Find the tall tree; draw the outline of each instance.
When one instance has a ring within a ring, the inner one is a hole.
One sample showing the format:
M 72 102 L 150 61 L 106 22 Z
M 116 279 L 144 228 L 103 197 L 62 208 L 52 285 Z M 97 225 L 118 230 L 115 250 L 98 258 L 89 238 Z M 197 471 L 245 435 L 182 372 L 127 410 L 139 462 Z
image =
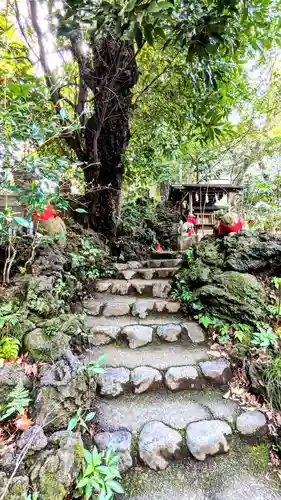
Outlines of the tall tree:
M 157 44 L 163 54 L 172 46 L 175 54 L 185 54 L 185 67 L 192 65 L 197 76 L 209 85 L 211 92 L 224 77 L 225 63 L 236 57 L 242 57 L 249 48 L 250 39 L 266 38 L 257 21 L 265 23 L 270 31 L 265 33 L 268 38 L 276 23 L 277 1 L 255 0 L 248 5 L 247 0 L 186 0 L 182 1 L 136 0 L 125 1 L 73 0 L 58 7 L 57 2 L 44 0 L 27 0 L 31 22 L 21 14 L 21 3 L 14 1 L 19 26 L 30 46 L 34 47 L 34 33 L 37 40 L 40 61 L 56 112 L 64 124 L 73 122 L 74 117 L 79 119 L 80 128 L 73 133 L 64 133 L 63 137 L 81 162 L 86 183 L 86 195 L 91 223 L 94 229 L 102 232 L 110 239 L 114 237 L 124 170 L 123 156 L 130 139 L 130 120 L 132 109 L 132 91 L 138 80 L 139 73 L 137 59 L 145 45 Z M 53 68 L 50 59 L 49 43 L 60 57 L 60 70 L 64 70 L 63 74 Z M 69 70 L 69 60 L 63 56 L 70 49 L 75 70 Z M 174 67 L 168 59 L 164 74 L 172 72 Z M 162 76 L 161 71 L 143 90 L 149 90 L 152 84 Z M 52 39 L 51 32 L 57 34 Z

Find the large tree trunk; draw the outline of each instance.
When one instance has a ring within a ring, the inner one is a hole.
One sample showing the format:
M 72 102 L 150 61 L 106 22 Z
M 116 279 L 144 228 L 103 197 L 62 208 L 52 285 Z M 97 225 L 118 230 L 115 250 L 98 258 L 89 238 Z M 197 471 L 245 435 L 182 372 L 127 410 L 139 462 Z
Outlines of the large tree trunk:
M 101 232 L 110 240 L 114 238 L 119 210 L 123 173 L 122 156 L 126 149 L 130 137 L 129 124 L 132 96 L 131 90 L 137 82 L 138 74 L 133 45 L 128 42 L 108 38 L 92 42 L 94 59 L 94 67 L 90 77 L 94 83 L 94 101 L 95 109 L 94 114 L 88 121 L 86 126 L 85 137 L 86 156 L 88 160 L 88 164 L 84 170 L 87 191 L 86 195 L 89 202 L 89 208 L 91 224 L 95 230 Z

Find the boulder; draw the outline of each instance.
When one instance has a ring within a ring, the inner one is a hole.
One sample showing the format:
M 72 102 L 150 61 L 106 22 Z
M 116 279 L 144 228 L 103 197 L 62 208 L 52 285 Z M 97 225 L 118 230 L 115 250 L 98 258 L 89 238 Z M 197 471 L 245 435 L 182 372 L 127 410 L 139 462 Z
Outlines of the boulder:
M 29 479 L 26 475 L 22 475 L 14 476 L 12 479 L 2 471 L 0 473 L 0 494 L 1 498 L 6 498 L 10 500 L 24 500 L 28 498 L 29 483 Z M 9 480 L 10 480 L 10 485 L 7 491 L 6 487 Z
M 0 367 L 0 402 L 4 402 L 12 389 L 21 381 L 24 386 L 28 389 L 31 389 L 32 385 L 32 380 L 24 372 L 20 365 L 14 364 L 5 364 Z
M 214 455 L 220 453 L 225 453 L 228 451 L 229 447 L 225 436 L 228 436 L 232 434 L 231 427 L 225 422 L 218 420 L 206 420 L 204 421 L 196 422 L 189 424 L 186 430 L 186 438 L 187 446 L 190 452 L 197 460 L 204 461 L 208 455 Z
M 256 410 L 254 411 L 247 411 L 238 416 L 236 423 L 237 429 L 242 435 L 247 436 L 258 438 L 265 436 L 267 433 L 267 421 L 265 416 L 261 411 Z
M 279 275 L 281 268 L 280 264 L 281 258 L 281 238 L 251 232 L 241 231 L 233 235 L 222 238 L 204 237 L 194 249 L 192 258 L 184 262 L 182 268 L 176 275 L 175 287 L 178 293 L 184 288 L 189 290 L 193 296 L 193 302 L 198 302 L 203 306 L 202 312 L 233 324 L 242 323 L 254 324 L 258 321 L 263 321 L 267 313 L 268 298 L 263 289 L 263 282 L 258 280 L 259 273 L 266 269 L 270 275 Z
M 244 274 L 233 271 L 227 271 L 213 274 L 211 284 L 207 284 L 193 291 L 194 299 L 200 301 L 208 310 L 210 315 L 220 316 L 224 315 L 224 319 L 233 323 L 237 322 L 244 323 L 256 321 L 260 321 L 264 318 L 266 311 L 267 299 L 257 279 L 253 276 L 249 274 Z
M 109 448 L 113 450 L 120 458 L 118 464 L 118 468 L 122 473 L 132 467 L 133 463 L 131 453 L 131 449 L 132 437 L 131 433 L 127 431 L 121 430 L 122 431 L 108 432 L 100 432 L 94 435 L 94 441 L 99 451 L 107 450 Z
M 53 294 L 53 287 L 55 279 L 55 276 L 51 275 L 52 276 L 41 276 L 29 278 L 26 283 L 26 305 L 29 310 L 33 313 L 45 318 L 48 318 L 56 315 L 58 311 L 59 306 L 59 302 Z
M 25 446 L 28 450 L 39 451 L 45 448 L 48 444 L 48 440 L 43 430 L 42 426 L 34 424 L 28 429 L 22 433 L 17 443 L 17 447 L 22 450 Z
M 229 363 L 226 359 L 222 358 L 221 359 L 206 361 L 199 363 L 201 369 L 204 376 L 213 384 L 221 386 L 226 386 L 232 377 L 232 373 L 230 368 Z
M 148 326 L 134 325 L 123 327 L 122 334 L 126 336 L 129 343 L 129 347 L 133 349 L 146 345 L 152 342 L 152 338 L 153 330 L 152 328 Z
M 197 369 L 195 366 L 181 366 L 179 367 L 172 367 L 168 369 L 165 375 L 165 383 L 168 389 L 174 391 L 181 390 L 198 389 L 202 388 L 202 382 Z
M 158 389 L 162 384 L 162 376 L 160 372 L 156 369 L 151 367 L 145 366 L 141 366 L 143 367 L 138 367 L 134 369 L 131 373 L 131 377 L 134 388 L 134 393 L 139 394 L 145 392 L 152 391 Z
M 64 333 L 58 332 L 50 336 L 45 333 L 43 329 L 38 328 L 26 334 L 24 338 L 24 348 L 30 355 L 34 360 L 47 361 L 55 361 L 61 357 L 63 353 L 69 346 L 70 341 L 70 337 Z
M 188 338 L 190 339 L 192 343 L 198 344 L 199 343 L 203 343 L 205 340 L 205 335 L 203 330 L 200 326 L 199 324 L 194 321 L 190 321 L 182 324 L 181 325 L 182 328 L 184 333 L 187 334 Z
M 30 480 L 34 491 L 39 491 L 43 500 L 63 500 L 69 490 L 75 483 L 78 477 L 82 467 L 83 455 L 83 444 L 80 433 L 74 433 L 66 431 L 61 431 L 50 436 L 49 441 L 51 445 L 51 449 L 45 450 L 36 455 L 36 463 L 30 467 L 29 474 Z
M 174 324 L 170 323 L 172 324 L 167 324 L 161 325 L 157 327 L 157 334 L 160 339 L 169 342 L 176 342 L 179 338 L 181 334 L 181 326 L 177 324 Z
M 125 389 L 129 385 L 130 377 L 130 371 L 127 369 L 122 367 L 114 368 L 110 367 L 105 369 L 103 373 L 99 374 L 97 380 L 97 384 L 100 388 L 100 394 L 103 396 L 112 397 L 116 397 L 124 393 Z
M 35 399 L 32 416 L 32 419 L 35 423 L 44 427 L 44 432 L 49 431 L 60 430 L 67 427 L 70 418 L 76 413 L 79 408 L 87 405 L 89 400 L 93 401 L 95 397 L 96 384 L 94 379 L 89 380 L 84 372 L 80 371 L 77 359 L 73 356 L 74 360 L 69 355 L 67 359 L 62 359 L 51 366 L 43 367 L 40 372 L 40 386 Z
M 15 442 L 11 444 L 7 445 L 1 445 L 0 448 L 0 471 L 3 471 L 10 474 L 13 470 L 14 469 L 14 465 L 18 457 L 18 455 Z
M 161 422 L 154 421 L 145 424 L 140 434 L 139 441 L 139 455 L 141 460 L 153 470 L 164 470 L 168 465 L 170 460 L 174 458 L 178 454 L 179 454 L 182 441 L 182 437 L 180 433 L 172 429 Z

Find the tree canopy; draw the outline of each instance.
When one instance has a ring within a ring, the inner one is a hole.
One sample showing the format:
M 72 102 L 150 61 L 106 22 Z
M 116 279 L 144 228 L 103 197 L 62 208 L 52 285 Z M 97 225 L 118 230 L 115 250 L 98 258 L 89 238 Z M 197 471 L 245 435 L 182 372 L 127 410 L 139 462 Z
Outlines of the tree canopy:
M 270 0 L 256 1 L 217 0 L 171 1 L 132 0 L 128 2 L 76 0 L 69 3 L 38 0 L 8 3 L 0 18 L 1 40 L 1 123 L 2 171 L 10 174 L 13 170 L 29 171 L 40 181 L 48 179 L 54 182 L 76 176 L 85 195 L 85 204 L 93 228 L 112 238 L 116 229 L 122 185 L 148 186 L 152 182 L 177 180 L 179 169 L 186 178 L 199 180 L 226 170 L 237 183 L 251 164 L 278 150 L 279 79 L 278 50 L 280 43 L 280 2 Z M 259 77 L 251 80 L 252 69 L 269 74 L 261 93 Z M 239 118 L 236 124 L 231 118 L 233 111 Z

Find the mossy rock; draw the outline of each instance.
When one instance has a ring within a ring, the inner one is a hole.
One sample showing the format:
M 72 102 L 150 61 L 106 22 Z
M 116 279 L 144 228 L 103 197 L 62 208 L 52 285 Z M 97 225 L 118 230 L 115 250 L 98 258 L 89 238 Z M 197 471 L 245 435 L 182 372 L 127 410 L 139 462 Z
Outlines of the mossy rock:
M 247 322 L 252 323 L 263 320 L 266 314 L 266 306 L 267 302 L 266 297 L 257 279 L 252 275 L 240 273 L 232 271 L 222 273 L 213 275 L 211 284 L 205 285 L 193 291 L 195 301 L 199 301 L 210 314 L 224 319 L 231 323 L 243 323 Z
M 201 240 L 196 248 L 195 253 L 195 258 L 198 259 L 206 265 L 216 267 L 223 267 L 224 261 L 224 253 L 223 248 L 222 241 L 212 236 L 207 236 Z
M 38 327 L 43 330 L 47 337 L 53 337 L 57 335 L 57 333 L 62 334 L 69 336 L 76 336 L 80 334 L 82 330 L 82 319 L 77 316 L 78 315 L 72 314 L 62 314 L 57 317 L 42 321 L 38 325 Z
M 51 336 L 47 336 L 41 328 L 38 328 L 25 335 L 23 343 L 25 349 L 30 355 L 34 360 L 46 361 L 47 362 L 54 361 L 60 358 L 62 354 L 69 346 L 70 341 L 70 337 L 64 333 L 58 332 Z

